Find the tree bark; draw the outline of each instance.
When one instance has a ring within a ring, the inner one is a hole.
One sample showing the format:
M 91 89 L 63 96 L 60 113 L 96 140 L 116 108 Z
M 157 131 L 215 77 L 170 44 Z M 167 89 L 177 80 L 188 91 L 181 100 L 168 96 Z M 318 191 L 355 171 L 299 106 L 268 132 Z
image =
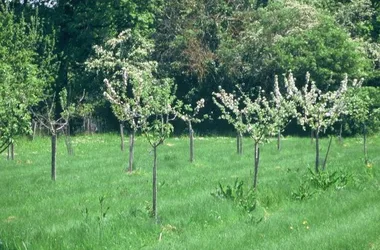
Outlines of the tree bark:
M 157 146 L 154 146 L 153 148 L 154 156 L 153 173 L 153 212 L 153 216 L 156 222 L 158 222 L 157 205 Z
M 70 133 L 70 128 L 69 123 L 65 129 L 64 127 L 65 135 L 65 144 L 67 149 L 68 155 L 73 155 L 74 153 L 73 149 L 72 144 Z
M 135 130 L 133 130 L 130 135 L 129 142 L 129 170 L 127 171 L 132 172 L 133 170 L 134 153 L 134 148 L 135 134 Z
M 14 160 L 15 159 L 14 154 L 14 142 L 12 142 L 10 146 L 11 148 L 11 160 Z
M 277 150 L 280 150 L 281 148 L 281 132 L 279 129 L 277 137 Z
M 51 177 L 54 182 L 56 179 L 56 156 L 57 140 L 57 136 L 54 132 L 54 134 L 52 134 L 51 139 L 52 158 L 51 165 Z
M 237 153 L 241 155 L 243 154 L 243 145 L 242 134 L 239 132 L 237 132 Z
M 257 185 L 258 171 L 259 167 L 259 163 L 260 153 L 259 144 L 256 142 L 255 141 L 254 148 L 254 174 L 253 187 L 256 191 Z
M 366 129 L 366 125 L 367 124 L 363 123 L 363 146 L 364 154 L 365 164 L 369 163 L 368 162 L 367 152 L 367 148 L 366 141 L 367 141 L 366 134 L 367 133 Z
M 237 150 L 237 154 L 240 154 L 240 134 L 239 131 L 236 135 L 236 140 Z
M 193 131 L 191 122 L 188 123 L 189 128 L 189 132 L 190 146 L 190 162 L 192 163 L 194 160 L 194 131 Z
M 124 127 L 122 123 L 120 123 L 120 129 L 121 145 L 121 151 L 124 151 L 125 150 L 124 139 Z
M 343 126 L 343 122 L 340 123 L 339 138 L 339 143 L 342 143 L 342 134 Z
M 32 137 L 32 141 L 34 141 L 36 134 L 37 125 L 37 121 L 33 120 L 32 123 L 33 121 L 33 128 Z
M 240 149 L 239 154 L 242 155 L 243 153 L 243 138 L 242 133 L 239 133 L 239 142 L 240 146 L 239 144 L 239 151 Z
M 330 138 L 327 151 L 326 154 L 323 164 L 322 170 L 326 170 L 325 169 L 327 163 L 327 160 L 329 153 L 332 141 L 332 137 L 330 137 Z
M 318 128 L 315 132 L 316 150 L 315 168 L 316 173 L 320 172 L 319 171 L 319 132 Z

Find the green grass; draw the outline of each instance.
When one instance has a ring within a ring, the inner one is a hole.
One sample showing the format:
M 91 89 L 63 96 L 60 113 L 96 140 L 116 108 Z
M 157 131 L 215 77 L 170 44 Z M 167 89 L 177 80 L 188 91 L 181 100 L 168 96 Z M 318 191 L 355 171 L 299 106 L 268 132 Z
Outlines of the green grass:
M 282 143 L 282 150 L 278 153 L 274 141 L 262 147 L 261 154 L 256 208 L 250 215 L 231 201 L 216 198 L 211 195 L 220 183 L 224 186 L 233 184 L 236 178 L 243 179 L 246 191 L 251 185 L 253 173 L 253 143 L 245 138 L 243 156 L 236 155 L 236 139 L 223 137 L 196 138 L 195 143 L 196 160 L 192 165 L 188 161 L 188 138 L 171 138 L 158 148 L 158 176 L 159 186 L 158 201 L 159 225 L 150 217 L 152 180 L 151 175 L 153 156 L 147 142 L 139 136 L 136 142 L 135 171 L 132 175 L 125 172 L 128 163 L 127 152 L 120 152 L 118 136 L 110 134 L 73 137 L 75 156 L 68 156 L 63 141 L 59 139 L 57 165 L 57 182 L 50 181 L 50 138 L 38 138 L 33 142 L 23 138 L 16 143 L 16 161 L 7 161 L 4 154 L 0 159 L 0 249 L 380 249 L 380 182 L 379 178 L 380 158 L 379 150 L 380 137 L 369 138 L 370 165 L 364 165 L 361 142 L 360 138 L 345 139 L 342 146 L 334 139 L 327 166 L 329 173 L 336 171 L 354 175 L 344 188 L 332 187 L 325 191 L 312 187 L 314 194 L 311 198 L 300 201 L 292 198 L 292 192 L 297 190 L 302 182 L 309 183 L 310 175 L 308 169 L 314 166 L 314 146 L 308 138 L 285 138 Z M 103 219 L 99 197 L 105 197 L 103 210 L 109 209 Z M 321 141 L 323 152 L 327 147 L 327 138 Z

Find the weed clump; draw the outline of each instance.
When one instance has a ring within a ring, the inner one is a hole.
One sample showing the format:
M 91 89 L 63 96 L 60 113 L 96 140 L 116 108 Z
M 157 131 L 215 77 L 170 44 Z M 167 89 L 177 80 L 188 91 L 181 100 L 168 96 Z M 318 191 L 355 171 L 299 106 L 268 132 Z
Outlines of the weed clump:
M 245 211 L 249 213 L 253 212 L 256 208 L 257 204 L 257 198 L 255 193 L 253 189 L 248 189 L 248 191 L 245 191 L 243 186 L 244 182 L 243 181 L 239 181 L 237 177 L 233 185 L 228 185 L 224 187 L 220 182 L 219 185 L 215 192 L 212 192 L 211 195 L 217 198 L 222 199 L 230 200 L 234 202 L 237 206 L 241 208 Z
M 321 171 L 316 173 L 309 168 L 308 174 L 305 175 L 305 180 L 302 181 L 297 190 L 291 192 L 291 196 L 296 200 L 305 200 L 311 198 L 314 194 L 319 193 L 322 191 L 325 191 L 334 187 L 338 190 L 344 188 L 351 182 L 354 180 L 354 175 L 341 170 L 337 171 L 333 171 L 331 174 L 329 171 Z

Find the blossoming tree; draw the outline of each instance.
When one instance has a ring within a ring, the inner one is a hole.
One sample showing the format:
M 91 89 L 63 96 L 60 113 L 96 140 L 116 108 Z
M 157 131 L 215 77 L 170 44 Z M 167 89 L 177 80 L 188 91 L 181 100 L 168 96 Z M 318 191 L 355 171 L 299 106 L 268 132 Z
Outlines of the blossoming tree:
M 237 153 L 242 155 L 243 149 L 243 145 L 242 141 L 243 135 L 246 131 L 246 124 L 244 118 L 244 111 L 240 105 L 242 101 L 242 97 L 238 96 L 234 93 L 228 93 L 223 89 L 219 86 L 219 93 L 213 93 L 213 102 L 217 105 L 221 112 L 220 120 L 223 119 L 233 126 L 236 131 L 237 135 Z
M 280 89 L 279 84 L 278 77 L 279 76 L 275 75 L 274 88 L 273 93 L 272 91 L 271 96 L 276 112 L 273 114 L 275 115 L 274 119 L 276 123 L 278 133 L 277 136 L 277 149 L 280 150 L 281 146 L 281 134 L 284 130 L 291 120 L 291 119 L 295 117 L 297 113 L 296 108 L 296 104 L 293 99 L 286 95 L 282 95 Z
M 276 114 L 277 110 L 276 104 L 273 98 L 276 94 L 271 93 L 272 98 L 268 100 L 265 96 L 265 92 L 263 90 L 259 90 L 255 98 L 252 98 L 241 90 L 241 88 L 237 86 L 241 95 L 237 98 L 235 94 L 227 93 L 224 89 L 220 88 L 218 93 L 213 93 L 215 102 L 221 110 L 222 114 L 221 118 L 225 119 L 242 133 L 248 133 L 254 142 L 254 165 L 253 188 L 257 189 L 257 184 L 260 156 L 260 145 L 268 141 L 269 137 L 275 135 L 277 132 L 279 127 L 282 127 L 285 120 Z
M 154 157 L 152 178 L 153 184 L 153 200 L 152 215 L 158 223 L 157 193 L 157 149 L 172 132 L 174 128 L 171 122 L 176 118 L 178 113 L 180 113 L 180 103 L 176 101 L 176 96 L 174 95 L 176 88 L 172 79 L 165 79 L 157 80 L 153 81 L 149 87 L 149 92 L 145 92 L 149 95 L 144 95 L 142 100 L 143 104 L 143 108 L 142 111 L 145 117 L 147 117 L 146 121 L 142 127 L 142 131 L 147 139 L 152 148 Z
M 103 46 L 94 46 L 96 56 L 86 62 L 87 69 L 91 71 L 95 71 L 105 76 L 104 82 L 106 89 L 104 93 L 107 100 L 111 102 L 113 112 L 121 124 L 121 128 L 122 146 L 123 144 L 123 130 L 122 123 L 127 122 L 131 129 L 129 141 L 129 163 L 128 171 L 131 172 L 133 167 L 134 151 L 135 134 L 142 126 L 146 118 L 142 112 L 141 103 L 143 92 L 149 90 L 151 82 L 155 80 L 152 73 L 156 71 L 157 63 L 149 59 L 153 51 L 154 45 L 152 41 L 142 36 L 137 32 L 127 29 L 119 34 L 116 38 L 109 39 Z
M 315 171 L 319 173 L 320 159 L 319 137 L 321 132 L 325 132 L 327 128 L 330 128 L 339 118 L 344 109 L 344 96 L 347 90 L 348 79 L 347 74 L 341 82 L 339 89 L 332 91 L 328 91 L 324 93 L 319 89 L 317 87 L 314 81 L 311 81 L 309 72 L 306 75 L 306 83 L 300 91 L 295 84 L 295 79 L 291 72 L 286 79 L 287 93 L 298 105 L 299 109 L 297 115 L 298 122 L 304 129 L 308 126 L 314 131 L 315 135 L 316 150 L 315 167 Z M 326 158 L 323 165 L 324 170 L 326 163 Z

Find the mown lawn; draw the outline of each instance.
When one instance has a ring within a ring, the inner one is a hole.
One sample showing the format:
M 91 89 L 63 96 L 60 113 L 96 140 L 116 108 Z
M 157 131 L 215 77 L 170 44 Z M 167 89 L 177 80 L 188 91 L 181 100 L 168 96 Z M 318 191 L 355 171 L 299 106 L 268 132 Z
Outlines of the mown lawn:
M 258 188 L 256 192 L 256 209 L 249 213 L 232 201 L 212 196 L 220 182 L 223 187 L 234 184 L 236 178 L 243 181 L 245 190 L 251 186 L 253 175 L 253 145 L 249 139 L 245 139 L 243 156 L 237 155 L 235 138 L 215 137 L 196 138 L 195 143 L 196 158 L 193 164 L 188 163 L 188 138 L 170 138 L 158 151 L 158 179 L 159 183 L 158 204 L 159 224 L 150 217 L 152 180 L 151 175 L 153 156 L 148 144 L 141 136 L 136 140 L 135 171 L 131 174 L 124 172 L 128 162 L 127 152 L 120 152 L 119 136 L 111 134 L 73 137 L 75 155 L 68 157 L 63 140 L 59 139 L 57 165 L 57 182 L 50 181 L 50 138 L 37 138 L 34 142 L 22 138 L 16 142 L 16 161 L 7 161 L 4 154 L 0 159 L 0 249 L 380 249 L 380 137 L 369 137 L 369 164 L 364 164 L 361 138 L 348 138 L 341 145 L 334 138 L 327 166 L 328 175 L 336 172 L 338 180 L 325 190 L 313 184 L 308 168 L 314 169 L 314 146 L 308 138 L 284 138 L 281 151 L 276 150 L 275 141 L 262 146 L 261 153 Z M 326 150 L 328 141 L 325 137 L 322 141 L 322 150 Z M 310 198 L 295 199 L 303 194 L 310 194 Z

